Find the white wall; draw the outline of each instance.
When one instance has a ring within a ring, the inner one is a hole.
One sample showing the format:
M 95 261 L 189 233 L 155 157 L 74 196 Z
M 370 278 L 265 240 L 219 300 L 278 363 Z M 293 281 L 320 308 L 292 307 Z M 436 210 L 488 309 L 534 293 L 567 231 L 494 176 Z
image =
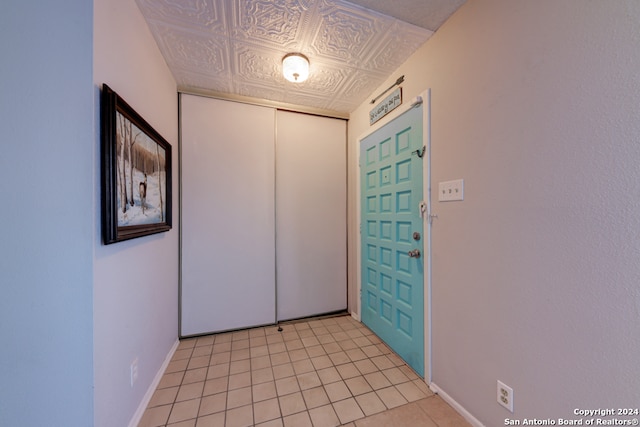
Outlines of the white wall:
M 432 182 L 465 178 L 465 201 L 433 204 L 438 217 L 433 227 L 433 381 L 486 426 L 504 425 L 504 418 L 571 418 L 574 408 L 636 407 L 640 393 L 640 286 L 640 166 L 640 3 L 632 0 L 614 2 L 570 0 L 521 1 L 469 0 L 434 36 L 374 93 L 386 88 L 403 73 L 405 101 L 427 88 L 432 88 Z M 364 104 L 352 114 L 349 127 L 351 212 L 355 212 L 354 186 L 357 169 L 357 138 L 370 130 L 368 119 L 369 104 Z M 514 388 L 515 414 L 511 414 L 495 403 L 497 378 Z M 351 243 L 357 242 L 357 218 L 351 216 Z
M 134 0 L 95 0 L 94 89 L 95 126 L 94 187 L 94 318 L 95 378 L 95 426 L 126 426 L 131 419 L 178 336 L 178 214 L 177 87 L 158 49 Z M 172 145 L 173 167 L 173 229 L 168 232 L 105 246 L 101 242 L 100 226 L 99 145 L 99 90 L 105 82 L 120 95 Z M 130 364 L 136 357 L 139 365 L 139 378 L 132 389 L 130 385 Z
M 93 173 L 94 146 L 92 76 L 92 2 L 72 0 L 61 6 L 54 2 L 0 2 L 0 120 L 2 152 L 0 156 L 0 332 L 0 426 L 32 426 L 85 427 L 91 425 L 93 417 L 92 387 L 93 383 L 92 313 Z

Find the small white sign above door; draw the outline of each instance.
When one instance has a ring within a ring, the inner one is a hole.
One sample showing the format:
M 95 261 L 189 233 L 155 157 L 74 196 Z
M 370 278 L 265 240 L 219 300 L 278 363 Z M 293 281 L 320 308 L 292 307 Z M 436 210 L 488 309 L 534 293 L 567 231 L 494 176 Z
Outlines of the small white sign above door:
M 370 125 L 372 125 L 395 109 L 402 104 L 402 89 L 403 88 L 399 87 L 370 111 Z

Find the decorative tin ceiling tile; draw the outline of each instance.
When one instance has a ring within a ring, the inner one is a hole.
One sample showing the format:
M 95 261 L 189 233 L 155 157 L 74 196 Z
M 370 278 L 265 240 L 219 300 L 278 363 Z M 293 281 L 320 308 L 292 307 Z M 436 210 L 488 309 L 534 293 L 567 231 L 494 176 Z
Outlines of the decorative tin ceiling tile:
M 174 73 L 178 85 L 184 87 L 189 87 L 193 89 L 223 93 L 233 93 L 233 88 L 231 82 L 227 76 L 213 75 L 209 73 L 205 74 L 201 74 L 196 72 L 192 72 L 187 70 L 177 69 Z
M 256 83 L 272 83 L 274 79 L 280 75 L 280 68 L 279 59 L 276 54 L 266 50 L 257 48 L 235 47 L 235 57 L 236 71 L 234 75 L 234 79 L 240 81 L 246 80 Z
M 284 85 L 279 86 L 275 85 L 268 86 L 262 85 L 254 85 L 243 83 L 237 85 L 235 93 L 239 95 L 248 96 L 259 99 L 264 99 L 279 102 L 285 102 L 286 96 Z
M 361 12 L 352 8 L 340 7 L 337 2 L 323 1 L 319 12 L 322 16 L 321 25 L 317 36 L 313 42 L 314 51 L 325 57 L 355 65 L 370 48 L 375 45 L 379 34 L 384 34 L 384 27 L 380 21 L 376 21 L 372 15 L 368 16 Z
M 334 111 L 343 114 L 353 111 L 421 45 L 429 38 L 432 32 L 341 0 L 136 0 L 163 55 L 181 90 L 201 90 L 239 95 Z M 282 56 L 293 51 L 301 52 L 308 56 L 311 64 L 309 80 L 299 84 L 287 82 L 281 74 Z
M 391 28 L 388 34 L 370 57 L 370 61 L 367 61 L 367 68 L 389 73 L 397 69 L 398 64 L 403 62 L 407 59 L 406 55 L 406 51 L 416 51 L 424 42 L 424 30 L 416 28 L 409 28 L 405 25 L 403 29 Z M 399 50 L 397 46 L 403 46 L 404 50 Z
M 358 105 L 367 100 L 367 98 L 379 85 L 384 79 L 379 76 L 376 78 L 362 79 L 357 76 L 350 80 L 341 90 L 341 101 L 346 102 L 346 100 L 352 99 L 357 97 L 359 100 Z M 363 92 L 365 94 L 363 99 L 362 96 Z
M 296 40 L 301 30 L 302 16 L 305 11 L 306 7 L 297 0 L 253 0 L 255 1 L 235 2 L 237 7 L 235 11 L 237 15 L 237 24 L 232 31 L 236 38 L 254 39 L 258 42 L 273 43 L 281 46 L 288 44 Z
M 227 34 L 226 20 L 224 16 L 224 11 L 225 1 L 215 2 L 208 0 L 136 0 L 140 9 L 144 12 L 147 21 L 155 20 L 169 23 L 174 22 L 177 26 L 181 26 L 198 31 L 214 32 L 220 34 Z
M 226 38 L 191 32 L 185 28 L 170 26 L 162 22 L 154 22 L 149 25 L 162 54 L 175 77 L 174 67 L 209 73 L 226 73 L 229 67 L 228 58 L 228 47 Z
M 303 83 L 309 90 L 319 94 L 324 94 L 325 97 L 327 93 L 338 93 L 341 86 L 348 80 L 348 75 L 353 73 L 346 70 L 344 68 L 329 64 L 317 64 L 316 66 L 312 66 L 310 70 L 310 78 Z

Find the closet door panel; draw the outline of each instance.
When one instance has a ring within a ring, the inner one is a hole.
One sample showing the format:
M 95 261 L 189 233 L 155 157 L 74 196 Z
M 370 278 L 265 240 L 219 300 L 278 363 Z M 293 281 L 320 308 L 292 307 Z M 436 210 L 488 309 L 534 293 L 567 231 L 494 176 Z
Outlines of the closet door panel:
M 181 94 L 181 336 L 186 336 L 275 323 L 275 223 L 274 164 L 275 109 L 189 95 Z
M 283 111 L 277 111 L 276 175 L 277 320 L 287 320 L 347 309 L 346 198 L 346 121 Z

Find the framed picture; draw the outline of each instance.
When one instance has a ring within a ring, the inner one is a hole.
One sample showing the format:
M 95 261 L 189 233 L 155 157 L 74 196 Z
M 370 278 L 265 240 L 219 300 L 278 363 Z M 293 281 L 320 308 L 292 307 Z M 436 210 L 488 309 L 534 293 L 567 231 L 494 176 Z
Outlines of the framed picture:
M 116 93 L 108 85 L 103 84 L 101 96 L 101 143 L 102 169 L 101 174 L 102 196 L 102 228 L 104 245 L 170 230 L 172 226 L 172 200 L 171 145 L 157 132 Z

